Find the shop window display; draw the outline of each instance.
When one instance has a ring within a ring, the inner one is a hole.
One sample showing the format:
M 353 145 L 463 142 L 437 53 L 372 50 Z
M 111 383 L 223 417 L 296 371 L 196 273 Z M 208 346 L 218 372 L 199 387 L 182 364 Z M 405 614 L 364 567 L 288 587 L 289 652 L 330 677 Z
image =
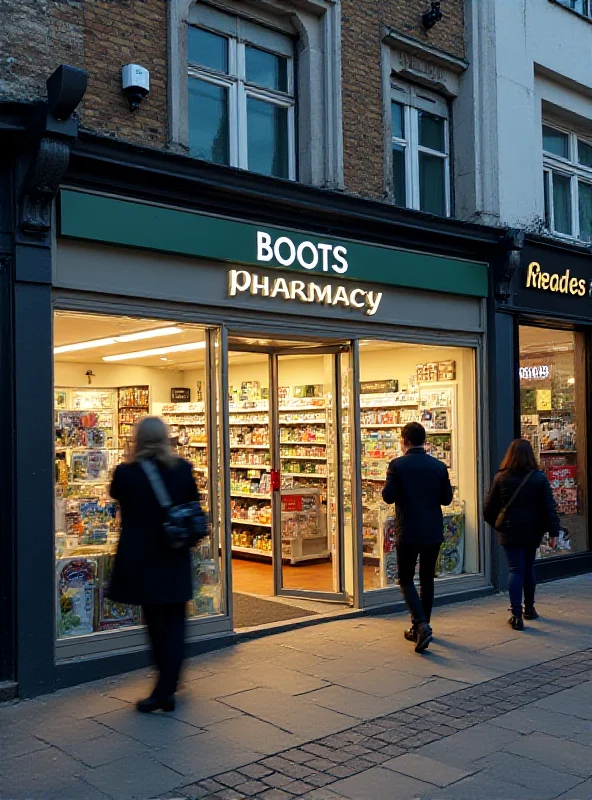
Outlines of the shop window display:
M 531 442 L 541 468 L 549 479 L 557 505 L 561 523 L 560 535 L 554 548 L 546 534 L 537 555 L 541 558 L 584 551 L 588 549 L 587 530 L 586 461 L 586 416 L 584 344 L 580 335 L 574 332 L 548 329 L 522 325 L 520 329 L 520 360 L 519 369 L 521 434 Z
M 387 588 L 397 584 L 397 571 L 394 532 L 395 509 L 383 503 L 381 494 L 389 462 L 402 454 L 401 429 L 409 422 L 418 421 L 427 429 L 426 450 L 448 466 L 455 496 L 450 507 L 444 509 L 444 541 L 437 567 L 438 578 L 477 572 L 479 567 L 477 507 L 475 370 L 473 351 L 467 348 L 439 348 L 399 343 L 366 342 L 360 350 L 361 387 L 360 392 L 362 447 L 363 555 L 365 590 Z
M 106 596 L 119 536 L 119 515 L 117 505 L 109 496 L 109 487 L 114 467 L 129 456 L 134 424 L 147 413 L 168 416 L 174 449 L 193 463 L 202 501 L 207 511 L 210 497 L 207 479 L 207 438 L 203 397 L 205 340 L 203 330 L 195 326 L 173 326 L 157 321 L 56 312 L 54 323 L 55 520 L 56 576 L 56 629 L 58 638 L 71 638 L 141 624 L 140 609 L 110 601 Z M 193 558 L 196 591 L 188 612 L 191 617 L 221 612 L 220 565 L 217 550 L 208 536 L 195 550 Z M 188 413 L 166 414 L 171 400 L 181 383 L 195 401 Z

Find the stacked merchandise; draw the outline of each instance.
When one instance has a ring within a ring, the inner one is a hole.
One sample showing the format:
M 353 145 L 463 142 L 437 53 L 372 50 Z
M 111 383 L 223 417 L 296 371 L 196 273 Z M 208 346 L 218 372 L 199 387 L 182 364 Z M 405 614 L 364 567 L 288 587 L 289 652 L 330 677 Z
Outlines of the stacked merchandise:
M 198 486 L 202 508 L 207 514 L 210 509 L 210 499 L 208 475 L 208 444 L 205 403 L 201 399 L 196 402 L 185 402 L 165 404 L 162 409 L 162 416 L 169 427 L 175 451 L 193 465 L 194 475 Z M 194 577 L 194 596 L 188 608 L 188 616 L 221 613 L 222 607 L 219 561 L 214 533 L 200 541 L 192 553 L 192 561 Z M 198 383 L 198 397 L 201 397 L 201 387 Z
M 130 450 L 134 427 L 138 420 L 149 413 L 149 386 L 130 386 L 118 388 L 118 438 L 120 446 L 126 456 L 129 454 Z
M 362 473 L 363 538 L 364 563 L 375 568 L 380 577 L 380 585 L 388 585 L 396 579 L 396 557 L 393 541 L 393 509 L 385 510 L 381 494 L 390 460 L 402 455 L 401 432 L 407 423 L 416 421 L 423 425 L 427 434 L 426 450 L 449 467 L 452 482 L 456 485 L 456 386 L 450 384 L 455 381 L 456 373 L 455 361 L 417 365 L 416 372 L 409 380 L 408 386 L 400 389 L 398 380 L 367 382 L 361 385 Z M 439 574 L 458 574 L 462 572 L 464 559 L 464 508 L 455 490 L 455 499 L 445 515 L 444 528 L 445 540 L 439 562 Z
M 205 413 L 205 406 L 203 402 L 174 403 L 163 406 L 162 415 L 169 427 L 176 452 L 181 456 L 192 463 L 204 510 L 208 511 L 208 478 L 207 439 Z
M 104 595 L 108 586 L 119 535 L 119 525 L 116 505 L 109 497 L 108 490 L 113 469 L 121 459 L 116 423 L 117 407 L 115 390 L 56 390 L 55 469 L 56 486 L 55 493 L 57 617 L 57 630 L 60 637 L 79 636 L 139 622 L 139 611 L 131 606 L 113 603 Z

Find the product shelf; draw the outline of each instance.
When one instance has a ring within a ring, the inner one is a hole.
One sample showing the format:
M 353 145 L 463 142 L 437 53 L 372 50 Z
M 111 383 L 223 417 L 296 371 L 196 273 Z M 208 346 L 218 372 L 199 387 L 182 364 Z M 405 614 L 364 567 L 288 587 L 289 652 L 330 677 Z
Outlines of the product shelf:
M 280 453 L 281 460 L 305 460 L 303 461 L 311 460 L 322 461 L 326 462 L 328 457 L 324 456 L 311 456 L 293 455 L 289 455 Z
M 258 449 L 269 450 L 269 444 L 230 444 L 230 450 L 247 449 Z
M 237 492 L 231 491 L 231 497 L 252 498 L 257 499 L 261 499 L 270 500 L 271 498 L 269 494 L 265 494 L 244 492 Z
M 313 440 L 305 441 L 280 440 L 280 445 L 292 445 L 313 446 L 317 445 L 324 446 L 328 446 L 326 441 Z
M 271 466 L 263 464 L 256 464 L 234 463 L 230 463 L 230 468 L 233 469 L 262 470 L 260 471 L 271 471 Z
M 272 528 L 272 523 L 263 523 L 252 520 L 234 519 L 231 520 L 232 524 L 237 524 L 251 526 L 255 527 Z

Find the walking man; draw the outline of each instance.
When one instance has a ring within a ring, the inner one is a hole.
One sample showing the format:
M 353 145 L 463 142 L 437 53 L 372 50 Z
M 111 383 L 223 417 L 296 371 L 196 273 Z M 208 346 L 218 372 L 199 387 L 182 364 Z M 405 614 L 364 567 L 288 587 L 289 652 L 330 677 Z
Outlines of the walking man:
M 383 501 L 389 505 L 394 503 L 396 508 L 395 533 L 399 586 L 411 615 L 412 627 L 404 632 L 406 639 L 416 643 L 415 651 L 422 654 L 432 641 L 432 629 L 430 623 L 434 594 L 434 579 L 437 560 L 443 539 L 443 523 L 442 506 L 448 506 L 452 501 L 453 493 L 447 467 L 425 451 L 426 431 L 420 423 L 413 422 L 406 424 L 402 431 L 402 440 L 404 455 L 391 461 L 382 493 Z M 414 586 L 414 577 L 418 558 L 419 568 L 420 596 Z

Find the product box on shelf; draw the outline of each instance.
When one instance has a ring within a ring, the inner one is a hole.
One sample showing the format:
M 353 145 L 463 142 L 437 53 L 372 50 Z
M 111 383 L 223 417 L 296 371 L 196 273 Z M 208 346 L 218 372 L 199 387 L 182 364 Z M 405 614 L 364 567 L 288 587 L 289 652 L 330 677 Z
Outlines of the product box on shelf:
M 95 616 L 97 609 L 97 582 L 98 564 L 96 558 L 79 557 L 59 558 L 56 563 L 56 575 L 57 601 L 56 606 L 58 636 L 78 636 L 92 633 L 95 629 Z

